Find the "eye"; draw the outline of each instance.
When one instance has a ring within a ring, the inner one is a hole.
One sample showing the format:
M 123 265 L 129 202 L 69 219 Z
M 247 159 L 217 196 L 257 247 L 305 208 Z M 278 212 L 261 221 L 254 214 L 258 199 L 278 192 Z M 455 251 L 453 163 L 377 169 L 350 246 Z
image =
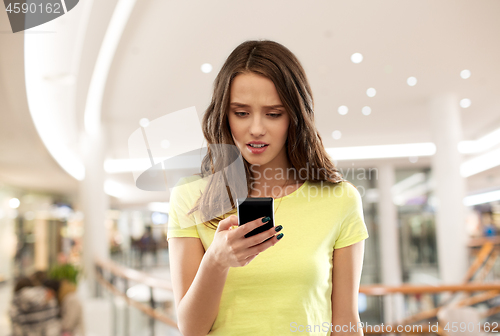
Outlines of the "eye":
M 277 118 L 281 116 L 283 114 L 275 113 L 272 113 L 268 114 L 268 115 L 273 118 Z
M 249 113 L 246 112 L 234 112 L 234 114 L 238 116 L 243 117 L 247 114 Z

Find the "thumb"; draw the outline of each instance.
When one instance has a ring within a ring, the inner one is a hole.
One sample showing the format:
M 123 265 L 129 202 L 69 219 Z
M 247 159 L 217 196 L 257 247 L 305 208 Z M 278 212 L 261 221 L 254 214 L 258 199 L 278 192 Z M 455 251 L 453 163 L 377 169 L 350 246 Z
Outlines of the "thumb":
M 219 222 L 216 232 L 219 232 L 224 230 L 228 230 L 232 227 L 230 226 L 238 225 L 238 221 L 237 216 L 233 215 L 232 215 L 227 218 L 226 218 Z

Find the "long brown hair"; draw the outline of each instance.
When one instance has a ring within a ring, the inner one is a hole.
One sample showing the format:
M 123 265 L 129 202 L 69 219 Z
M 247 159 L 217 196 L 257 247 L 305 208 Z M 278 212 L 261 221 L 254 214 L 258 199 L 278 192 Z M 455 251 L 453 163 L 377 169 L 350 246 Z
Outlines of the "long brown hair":
M 287 150 L 287 156 L 293 168 L 300 172 L 307 171 L 305 179 L 311 181 L 327 181 L 335 184 L 344 181 L 340 173 L 327 154 L 314 122 L 314 107 L 313 96 L 304 70 L 300 63 L 293 53 L 284 46 L 276 42 L 267 40 L 254 40 L 244 42 L 234 49 L 223 65 L 214 82 L 212 99 L 203 117 L 202 126 L 208 149 L 206 156 L 203 158 L 200 176 L 213 176 L 195 205 L 188 214 L 200 210 L 202 214 L 213 213 L 216 208 L 222 209 L 224 201 L 220 195 L 220 191 L 225 189 L 232 195 L 224 174 L 213 174 L 224 169 L 232 160 L 225 151 L 216 146 L 210 145 L 226 144 L 235 146 L 229 126 L 228 115 L 230 100 L 230 89 L 232 81 L 237 75 L 245 73 L 254 73 L 268 78 L 274 83 L 280 99 L 290 117 L 290 123 L 286 142 Z M 251 180 L 253 176 L 249 163 L 244 159 L 246 175 L 246 188 L 249 195 L 251 188 Z M 205 218 L 205 225 L 214 229 L 222 218 Z M 233 199 L 229 197 L 231 212 L 235 210 Z

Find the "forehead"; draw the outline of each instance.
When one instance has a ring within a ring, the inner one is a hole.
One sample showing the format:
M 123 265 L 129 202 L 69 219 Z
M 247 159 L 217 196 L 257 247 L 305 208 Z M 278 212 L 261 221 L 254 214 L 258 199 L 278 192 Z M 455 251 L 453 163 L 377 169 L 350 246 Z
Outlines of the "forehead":
M 253 73 L 246 73 L 244 74 L 239 74 L 233 79 L 230 90 L 230 98 L 231 102 L 235 102 L 247 104 L 266 105 L 282 104 L 275 86 L 271 80 L 264 76 Z

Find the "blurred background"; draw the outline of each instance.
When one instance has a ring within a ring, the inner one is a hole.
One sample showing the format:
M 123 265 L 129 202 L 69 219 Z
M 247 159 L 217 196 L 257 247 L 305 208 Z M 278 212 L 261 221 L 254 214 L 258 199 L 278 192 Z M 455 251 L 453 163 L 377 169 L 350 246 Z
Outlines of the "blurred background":
M 467 316 L 467 321 L 493 329 L 500 319 L 500 261 L 500 115 L 500 20 L 500 2 L 494 0 L 344 1 L 235 1 L 83 0 L 63 16 L 22 32 L 12 33 L 6 11 L 0 5 L 0 336 L 11 335 L 10 307 L 16 281 L 42 270 L 47 278 L 71 282 L 82 309 L 84 335 L 178 335 L 170 281 L 166 228 L 168 224 L 169 191 L 142 191 L 135 186 L 134 174 L 148 167 L 129 156 L 129 137 L 134 131 L 167 114 L 194 106 L 200 119 L 210 101 L 213 81 L 230 51 L 247 39 L 271 39 L 283 44 L 296 54 L 306 71 L 315 97 L 315 121 L 329 154 L 347 179 L 357 186 L 363 198 L 364 215 L 370 238 L 366 240 L 359 304 L 361 321 L 371 324 L 424 325 L 422 334 L 459 335 L 453 330 L 426 330 L 426 326 L 438 322 L 443 329 L 455 316 Z M 196 173 L 196 167 L 179 167 L 166 171 L 169 181 Z M 162 148 L 173 146 L 178 135 L 172 132 L 157 140 Z M 191 148 L 201 147 L 194 139 Z

